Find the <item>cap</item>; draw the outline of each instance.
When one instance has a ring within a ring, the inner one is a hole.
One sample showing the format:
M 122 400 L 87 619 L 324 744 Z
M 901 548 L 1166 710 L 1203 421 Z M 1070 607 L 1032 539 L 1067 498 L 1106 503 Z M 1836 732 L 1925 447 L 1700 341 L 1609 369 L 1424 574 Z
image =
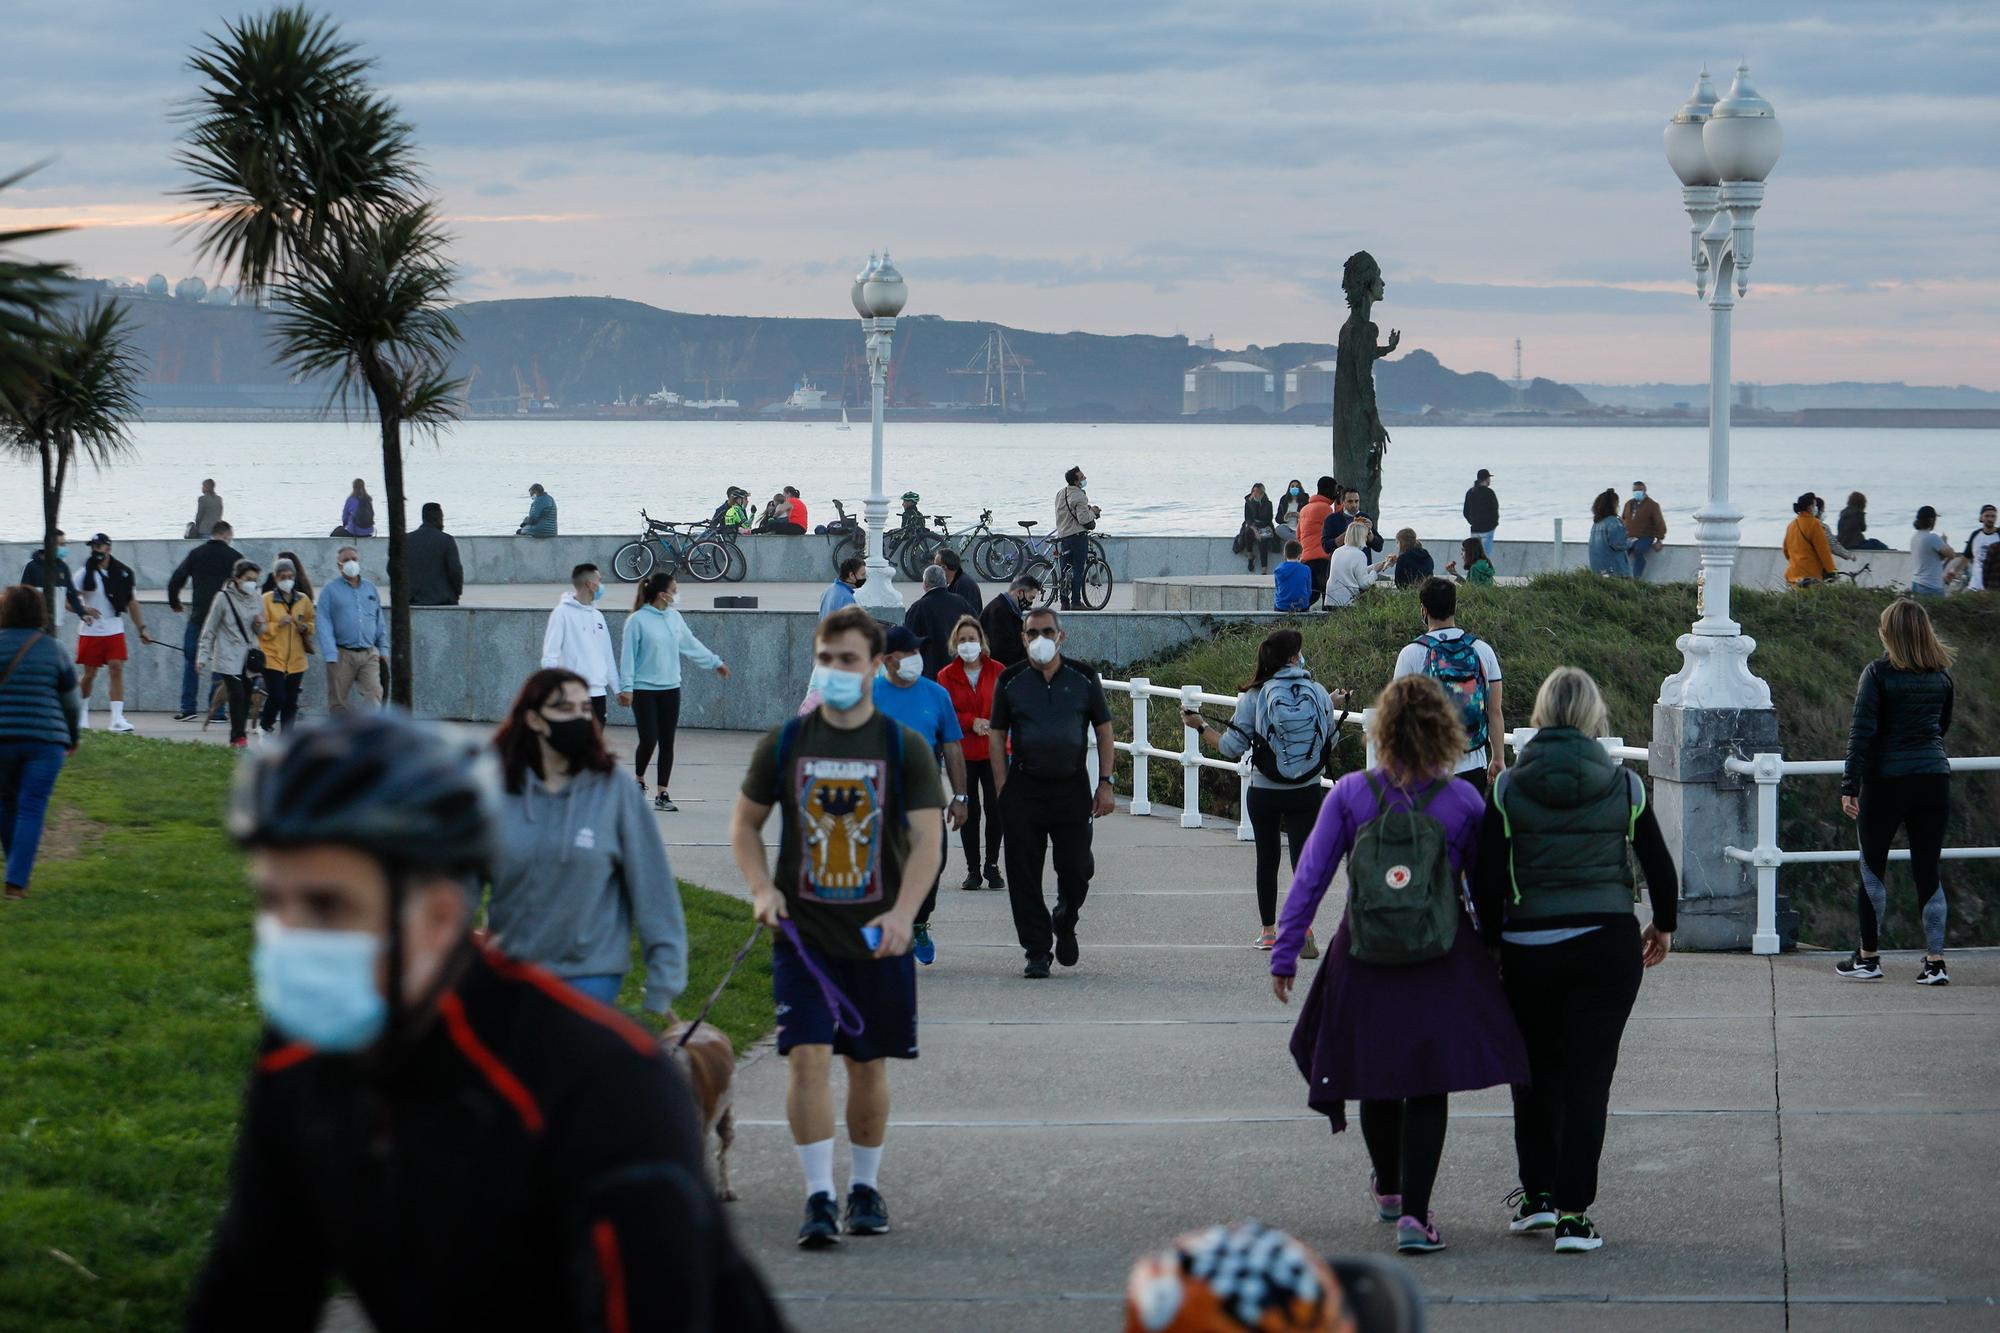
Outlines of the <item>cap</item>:
M 89 545 L 108 544 L 112 544 L 112 538 L 107 534 L 103 532 L 99 532 L 90 539 Z
M 1493 474 L 1487 468 L 1482 468 L 1477 471 L 1475 481 L 1484 481 L 1492 479 Z
M 1338 1280 L 1320 1257 L 1287 1234 L 1254 1221 L 1188 1233 L 1161 1252 L 1143 1258 L 1133 1267 L 1126 1287 L 1125 1333 L 1354 1333 L 1356 1326 L 1346 1306 Z
M 885 639 L 885 653 L 901 653 L 918 651 L 925 640 L 905 626 L 898 625 L 887 628 Z

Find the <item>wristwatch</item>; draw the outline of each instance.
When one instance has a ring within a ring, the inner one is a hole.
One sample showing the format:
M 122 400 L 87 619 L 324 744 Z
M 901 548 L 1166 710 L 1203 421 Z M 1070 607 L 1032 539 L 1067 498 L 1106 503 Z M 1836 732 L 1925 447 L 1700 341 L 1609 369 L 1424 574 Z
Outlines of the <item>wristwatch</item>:
M 951 798 L 953 804 L 968 804 L 969 800 L 968 796 L 964 794 L 958 794 Z

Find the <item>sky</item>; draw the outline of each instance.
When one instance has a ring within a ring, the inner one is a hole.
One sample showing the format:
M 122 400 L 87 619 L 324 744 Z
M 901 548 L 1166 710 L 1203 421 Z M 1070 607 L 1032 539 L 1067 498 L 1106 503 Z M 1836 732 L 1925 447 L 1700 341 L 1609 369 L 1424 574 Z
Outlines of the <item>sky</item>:
M 1687 221 L 1660 136 L 1706 60 L 1722 92 L 1741 58 L 1781 117 L 1786 143 L 1759 217 L 1750 291 L 1736 313 L 1735 376 L 1762 382 L 1900 381 L 2000 388 L 2000 4 L 1554 2 L 1238 5 L 1205 0 L 853 3 L 345 0 L 321 7 L 378 62 L 374 74 L 412 122 L 452 229 L 463 299 L 613 294 L 676 310 L 778 316 L 849 316 L 848 279 L 873 250 L 887 245 L 911 287 L 909 312 L 1059 331 L 1212 335 L 1225 347 L 1337 337 L 1342 260 L 1364 247 L 1382 263 L 1388 293 L 1375 318 L 1456 369 L 1511 373 L 1513 339 L 1522 339 L 1526 374 L 1582 383 L 1705 382 L 1708 325 L 1688 267 Z M 47 159 L 28 181 L 0 195 L 0 226 L 65 222 L 81 228 L 36 247 L 95 276 L 204 275 L 176 219 L 175 111 L 196 89 L 187 54 L 240 9 L 174 0 L 9 0 L 0 50 L 0 174 Z

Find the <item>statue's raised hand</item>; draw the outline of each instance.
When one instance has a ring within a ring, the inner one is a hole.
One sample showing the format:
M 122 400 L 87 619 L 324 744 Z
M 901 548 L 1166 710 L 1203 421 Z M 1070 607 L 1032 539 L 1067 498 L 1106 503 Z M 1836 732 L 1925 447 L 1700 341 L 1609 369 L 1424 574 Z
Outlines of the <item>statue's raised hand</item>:
M 1392 328 L 1385 350 L 1392 353 L 1399 345 L 1400 341 L 1400 330 Z

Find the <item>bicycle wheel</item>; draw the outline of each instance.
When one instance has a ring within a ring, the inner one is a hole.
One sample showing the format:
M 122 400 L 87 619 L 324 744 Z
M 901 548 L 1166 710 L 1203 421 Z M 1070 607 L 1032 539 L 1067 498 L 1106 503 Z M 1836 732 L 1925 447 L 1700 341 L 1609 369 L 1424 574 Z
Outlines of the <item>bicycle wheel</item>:
M 1025 556 L 1025 547 L 1017 539 L 1005 534 L 989 534 L 974 547 L 973 560 L 976 572 L 989 580 L 1005 582 L 1010 581 L 1022 566 Z
M 640 581 L 652 572 L 657 562 L 657 551 L 654 545 L 644 540 L 633 540 L 620 547 L 614 555 L 612 562 L 614 575 L 623 582 L 631 583 Z
M 935 534 L 926 532 L 913 535 L 901 543 L 896 553 L 895 563 L 904 576 L 912 581 L 920 581 L 924 567 L 930 563 L 933 554 L 941 543 Z
M 1087 558 L 1093 558 L 1103 562 L 1108 566 L 1109 562 L 1107 553 L 1099 540 L 1096 536 L 1092 536 L 1087 539 Z
M 724 573 L 724 580 L 731 583 L 741 582 L 747 575 L 747 558 L 738 544 L 732 539 L 716 539 L 725 550 L 727 557 L 727 563 Z
M 709 538 L 695 541 L 683 554 L 682 566 L 689 576 L 700 582 L 711 583 L 722 579 L 727 572 L 731 559 L 727 545 L 715 539 Z
M 1085 562 L 1083 585 L 1078 592 L 1078 598 L 1087 610 L 1102 610 L 1108 605 L 1114 585 L 1114 579 L 1108 562 L 1093 556 Z
M 866 550 L 865 536 L 862 532 L 855 531 L 848 533 L 831 544 L 831 561 L 837 578 L 842 565 L 850 558 L 865 558 Z
M 1035 593 L 1031 605 L 1031 609 L 1043 609 L 1053 604 L 1058 592 L 1058 573 L 1048 560 L 1038 558 L 1029 563 L 1020 573 L 1034 577 L 1041 585 L 1039 592 Z

